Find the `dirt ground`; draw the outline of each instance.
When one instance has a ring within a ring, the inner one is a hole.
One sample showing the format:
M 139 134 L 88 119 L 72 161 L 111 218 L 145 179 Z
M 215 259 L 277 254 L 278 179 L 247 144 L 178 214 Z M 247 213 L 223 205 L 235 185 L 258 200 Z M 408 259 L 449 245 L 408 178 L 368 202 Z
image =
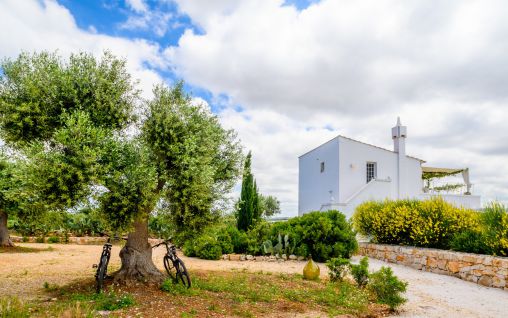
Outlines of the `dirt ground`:
M 407 297 L 409 301 L 402 308 L 399 317 L 508 317 L 508 291 L 484 287 L 452 277 L 423 272 L 399 265 L 388 264 L 378 260 L 370 259 L 370 270 L 376 270 L 383 266 L 391 266 L 398 277 L 409 282 Z M 49 247 L 53 250 L 27 253 L 0 253 L 0 296 L 15 295 L 23 299 L 46 298 L 43 286 L 45 282 L 53 285 L 64 285 L 93 277 L 95 271 L 91 266 L 98 261 L 102 247 L 95 245 L 76 245 L 19 243 L 18 246 L 28 247 L 38 249 L 45 249 Z M 238 270 L 291 273 L 301 273 L 305 262 L 291 262 L 219 261 L 209 261 L 181 256 L 191 274 L 193 270 L 223 271 Z M 111 270 L 119 269 L 120 264 L 118 254 L 121 246 L 113 246 L 110 264 Z M 163 271 L 162 260 L 165 250 L 161 247 L 154 250 L 154 262 Z M 327 270 L 325 264 L 320 264 L 322 278 L 327 277 Z

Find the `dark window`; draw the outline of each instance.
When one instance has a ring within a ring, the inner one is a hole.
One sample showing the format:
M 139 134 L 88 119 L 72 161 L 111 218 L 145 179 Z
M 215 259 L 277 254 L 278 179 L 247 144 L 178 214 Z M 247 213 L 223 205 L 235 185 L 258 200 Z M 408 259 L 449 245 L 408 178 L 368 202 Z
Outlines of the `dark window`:
M 376 178 L 377 169 L 376 168 L 376 163 L 374 162 L 367 162 L 366 169 L 366 179 L 367 183 Z
M 325 163 L 323 162 L 321 162 L 320 167 L 320 172 L 323 173 L 325 169 Z

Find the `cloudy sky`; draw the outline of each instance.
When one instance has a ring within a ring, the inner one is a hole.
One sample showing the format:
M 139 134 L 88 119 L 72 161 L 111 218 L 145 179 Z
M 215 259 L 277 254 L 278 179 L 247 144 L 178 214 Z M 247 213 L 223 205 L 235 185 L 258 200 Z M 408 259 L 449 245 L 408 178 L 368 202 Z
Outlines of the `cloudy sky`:
M 145 97 L 150 97 L 153 83 L 165 82 L 170 85 L 179 79 L 185 80 L 187 90 L 208 105 L 221 119 L 224 125 L 237 131 L 245 148 L 253 151 L 253 169 L 262 193 L 275 195 L 281 200 L 284 215 L 297 215 L 298 155 L 339 134 L 391 149 L 390 129 L 399 115 L 408 129 L 407 153 L 426 160 L 430 166 L 470 167 L 474 192 L 481 194 L 484 203 L 495 199 L 508 203 L 508 26 L 506 18 L 508 2 L 484 0 L 475 1 L 389 0 L 340 1 L 282 0 L 172 0 L 158 1 L 136 0 L 57 1 L 0 0 L 0 58 L 15 57 L 22 51 L 57 50 L 64 56 L 71 52 L 88 51 L 98 55 L 107 49 L 127 60 L 129 69 L 137 79 Z

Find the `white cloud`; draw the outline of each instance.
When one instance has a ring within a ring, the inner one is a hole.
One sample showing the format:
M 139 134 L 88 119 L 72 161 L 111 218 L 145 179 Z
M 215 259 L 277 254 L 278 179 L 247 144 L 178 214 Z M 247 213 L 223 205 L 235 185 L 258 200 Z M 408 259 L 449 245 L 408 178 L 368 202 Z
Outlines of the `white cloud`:
M 218 2 L 178 0 L 180 9 L 203 29 L 199 35 L 188 29 L 180 39 L 178 46 L 167 48 L 165 54 L 178 74 L 192 84 L 208 89 L 216 96 L 228 95 L 230 107 L 221 114 L 225 123 L 238 130 L 245 147 L 253 150 L 255 172 L 262 190 L 279 195 L 287 214 L 295 214 L 297 199 L 297 157 L 306 149 L 313 148 L 338 133 L 392 149 L 390 131 L 398 114 L 409 127 L 408 152 L 428 161 L 428 165 L 439 165 L 451 167 L 470 167 L 476 192 L 488 200 L 496 198 L 508 202 L 508 168 L 506 164 L 508 132 L 504 125 L 508 120 L 508 91 L 504 88 L 508 82 L 508 41 L 508 24 L 502 16 L 508 8 L 508 3 L 501 1 L 444 2 L 440 1 L 338 1 L 324 0 L 300 11 L 290 6 L 282 6 L 283 1 L 222 1 Z M 231 109 L 235 105 L 241 105 L 246 111 L 240 114 Z M 333 128 L 332 133 L 323 127 Z
M 46 50 L 53 51 L 57 50 L 61 54 L 66 56 L 73 52 L 84 51 L 99 55 L 105 50 L 109 50 L 114 54 L 127 60 L 127 66 L 134 78 L 140 80 L 140 87 L 143 91 L 145 97 L 150 96 L 153 84 L 163 81 L 158 73 L 148 68 L 162 68 L 166 67 L 165 60 L 161 57 L 158 45 L 141 39 L 132 40 L 104 35 L 96 34 L 93 30 L 87 31 L 78 28 L 72 15 L 66 8 L 53 1 L 24 1 L 8 0 L 0 2 L 0 29 L 5 31 L 0 32 L 0 56 L 13 58 L 23 51 L 37 51 Z
M 148 11 L 148 8 L 144 0 L 126 0 L 126 4 L 133 10 L 137 12 L 142 13 Z
M 173 16 L 174 15 L 160 8 L 150 9 L 146 3 L 142 0 L 127 0 L 126 2 L 128 6 L 132 11 L 125 22 L 119 24 L 119 29 L 136 30 L 149 30 L 159 37 L 164 36 L 170 28 L 170 22 Z

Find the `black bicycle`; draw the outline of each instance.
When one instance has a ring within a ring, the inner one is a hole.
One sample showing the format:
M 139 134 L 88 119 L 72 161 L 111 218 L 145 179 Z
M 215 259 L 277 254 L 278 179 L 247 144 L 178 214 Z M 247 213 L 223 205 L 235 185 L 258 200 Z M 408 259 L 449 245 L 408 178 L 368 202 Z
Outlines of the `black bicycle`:
M 190 277 L 182 260 L 177 256 L 176 251 L 176 247 L 170 243 L 170 239 L 166 240 L 153 246 L 152 248 L 155 248 L 161 245 L 165 245 L 166 249 L 166 253 L 163 259 L 164 266 L 168 274 L 173 280 L 175 282 L 181 281 L 183 285 L 190 289 L 191 285 L 191 281 Z
M 97 268 L 96 275 L 95 273 L 96 285 L 96 292 L 99 293 L 102 291 L 104 285 L 104 281 L 107 277 L 107 269 L 111 255 L 111 251 L 112 245 L 110 242 L 112 238 L 108 238 L 107 242 L 104 244 L 102 253 L 100 258 L 99 265 L 95 264 L 94 263 L 93 268 Z

